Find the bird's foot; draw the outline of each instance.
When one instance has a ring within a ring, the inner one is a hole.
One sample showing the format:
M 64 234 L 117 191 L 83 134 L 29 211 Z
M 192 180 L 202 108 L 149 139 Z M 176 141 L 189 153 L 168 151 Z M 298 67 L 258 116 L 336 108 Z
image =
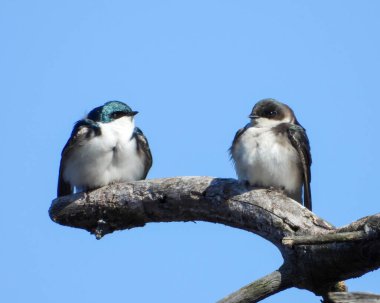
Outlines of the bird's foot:
M 283 186 L 271 186 L 268 188 L 267 189 L 268 192 L 276 191 L 280 193 L 285 194 L 285 187 Z
M 251 187 L 251 186 L 248 180 L 246 180 L 238 179 L 238 183 L 246 187 Z

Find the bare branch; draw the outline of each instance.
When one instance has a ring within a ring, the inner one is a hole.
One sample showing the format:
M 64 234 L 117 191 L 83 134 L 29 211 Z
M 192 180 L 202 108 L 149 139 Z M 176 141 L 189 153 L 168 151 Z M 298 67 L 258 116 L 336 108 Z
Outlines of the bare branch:
M 233 179 L 217 179 L 209 177 L 180 177 L 176 178 L 157 179 L 110 185 L 88 193 L 81 193 L 64 197 L 54 200 L 49 212 L 53 220 L 60 224 L 82 228 L 94 232 L 100 220 L 109 224 L 109 231 L 145 226 L 146 223 L 153 222 L 192 221 L 197 220 L 223 224 L 253 232 L 265 238 L 278 246 L 282 247 L 282 239 L 287 236 L 309 233 L 321 233 L 333 230 L 333 226 L 318 217 L 296 202 L 278 192 L 266 189 L 253 189 Z
M 333 303 L 380 303 L 380 295 L 370 294 L 371 293 L 356 292 L 352 293 L 338 292 L 333 292 L 328 294 L 329 300 Z
M 147 180 L 129 183 L 115 184 L 89 192 L 62 197 L 53 201 L 49 214 L 54 221 L 60 224 L 86 229 L 100 238 L 106 234 L 117 230 L 141 227 L 150 222 L 195 221 L 205 221 L 223 224 L 255 233 L 270 241 L 279 248 L 284 259 L 283 268 L 287 268 L 286 275 L 280 270 L 245 287 L 220 302 L 254 302 L 288 287 L 304 288 L 324 297 L 340 281 L 365 274 L 380 267 L 380 214 L 367 217 L 337 229 L 302 206 L 279 192 L 268 189 L 255 189 L 232 179 L 222 179 L 207 177 L 180 177 L 174 178 Z
M 314 236 L 315 235 L 309 236 L 305 236 L 283 237 L 282 243 L 287 246 L 300 245 L 304 245 L 309 244 L 307 245 L 327 243 L 339 242 L 358 241 L 370 238 L 369 235 L 366 231 L 344 232 L 338 233 L 334 230 L 333 233 L 326 234 Z
M 274 294 L 291 287 L 292 285 L 291 278 L 288 272 L 282 268 L 278 269 L 280 270 L 275 271 L 268 275 L 254 282 L 247 285 L 223 299 L 216 303 L 251 303 L 258 302 L 267 297 Z

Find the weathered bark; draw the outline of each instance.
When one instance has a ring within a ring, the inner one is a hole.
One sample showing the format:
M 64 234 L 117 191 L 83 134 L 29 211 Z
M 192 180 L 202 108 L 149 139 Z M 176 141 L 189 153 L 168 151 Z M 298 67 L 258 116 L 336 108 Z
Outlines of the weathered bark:
M 329 293 L 328 296 L 332 303 L 380 303 L 380 296 L 378 295 L 367 293 L 360 292 L 350 293 L 344 292 L 346 293 L 338 292 L 339 293 L 333 292 L 335 293 Z
M 216 303 L 246 303 L 257 302 L 269 296 L 286 289 L 292 287 L 291 277 L 290 275 L 291 273 L 284 268 L 280 268 L 279 270 L 275 271 L 270 274 L 247 285 L 235 292 L 229 295 L 223 299 Z
M 286 197 L 280 192 L 269 189 L 254 189 L 233 179 L 219 179 L 207 177 L 180 177 L 176 178 L 149 180 L 111 185 L 86 193 L 79 193 L 54 200 L 49 211 L 52 220 L 61 224 L 85 229 L 93 233 L 99 238 L 115 230 L 141 227 L 150 222 L 193 221 L 205 221 L 219 223 L 249 231 L 257 234 L 272 242 L 281 252 L 285 262 L 279 270 L 243 288 L 219 302 L 230 303 L 256 302 L 270 295 L 289 287 L 296 287 L 310 290 L 316 294 L 326 296 L 338 281 L 360 276 L 380 267 L 380 214 L 364 218 L 341 228 L 336 228 L 296 202 Z

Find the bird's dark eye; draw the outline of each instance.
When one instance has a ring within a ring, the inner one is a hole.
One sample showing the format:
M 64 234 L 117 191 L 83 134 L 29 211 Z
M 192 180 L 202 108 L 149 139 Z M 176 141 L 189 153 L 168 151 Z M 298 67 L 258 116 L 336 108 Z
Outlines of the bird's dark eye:
M 264 115 L 264 117 L 271 118 L 271 117 L 275 117 L 277 115 L 277 111 L 275 110 L 271 110 L 273 111 L 266 111 Z
M 277 111 L 270 111 L 269 113 L 269 117 L 270 115 L 271 117 L 277 115 Z
M 114 112 L 111 114 L 111 118 L 116 119 L 120 118 L 126 115 L 125 112 L 120 111 L 118 112 Z

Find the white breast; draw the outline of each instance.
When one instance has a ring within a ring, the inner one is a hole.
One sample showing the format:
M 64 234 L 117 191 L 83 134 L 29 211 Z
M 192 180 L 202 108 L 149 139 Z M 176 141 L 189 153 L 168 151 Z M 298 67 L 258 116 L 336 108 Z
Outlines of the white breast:
M 122 182 L 139 180 L 143 177 L 144 171 L 144 164 L 143 159 L 139 157 L 136 148 L 136 139 L 131 139 L 134 128 L 134 124 L 130 117 L 123 117 L 109 123 L 99 123 L 101 130 L 101 135 L 93 137 L 74 150 L 66 162 L 64 173 L 64 179 L 79 190 L 101 187 L 114 182 Z
M 285 135 L 277 135 L 271 131 L 271 128 L 262 128 L 250 127 L 240 137 L 232 151 L 232 156 L 235 162 L 235 168 L 239 179 L 246 180 L 252 185 L 262 186 L 267 187 L 271 186 L 278 187 L 284 187 L 287 192 L 291 193 L 300 192 L 302 184 L 302 177 L 299 165 L 299 158 L 296 150 L 292 146 Z

